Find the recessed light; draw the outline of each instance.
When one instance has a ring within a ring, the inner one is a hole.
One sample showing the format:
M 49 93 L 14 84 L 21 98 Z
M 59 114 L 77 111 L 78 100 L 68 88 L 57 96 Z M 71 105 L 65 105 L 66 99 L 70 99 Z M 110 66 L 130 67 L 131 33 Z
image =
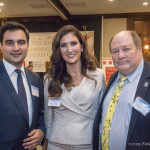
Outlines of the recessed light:
M 110 0 L 108 1 L 113 2 L 115 0 Z
M 148 5 L 148 2 L 143 2 L 144 7 L 145 6 Z

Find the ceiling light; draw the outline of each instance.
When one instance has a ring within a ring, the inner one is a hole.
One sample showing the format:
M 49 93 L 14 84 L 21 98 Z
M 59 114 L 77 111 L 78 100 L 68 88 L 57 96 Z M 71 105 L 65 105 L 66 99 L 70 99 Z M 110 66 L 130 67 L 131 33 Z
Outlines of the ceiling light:
M 5 3 L 1 3 L 0 1 L 0 6 L 3 6 L 4 4 Z
M 143 2 L 144 7 L 145 6 L 148 5 L 148 2 Z
M 115 0 L 110 0 L 108 1 L 113 2 Z

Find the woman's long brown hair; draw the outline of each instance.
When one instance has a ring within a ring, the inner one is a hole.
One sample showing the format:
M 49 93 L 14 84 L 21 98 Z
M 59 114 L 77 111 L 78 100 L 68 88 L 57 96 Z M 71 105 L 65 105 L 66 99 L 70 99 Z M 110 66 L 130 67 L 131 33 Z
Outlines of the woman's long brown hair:
M 72 85 L 73 81 L 71 77 L 68 73 L 66 67 L 66 63 L 63 59 L 61 55 L 60 48 L 60 42 L 62 37 L 70 32 L 77 37 L 83 49 L 83 52 L 81 52 L 81 71 L 82 75 L 86 77 L 95 81 L 95 83 L 97 83 L 95 80 L 87 75 L 87 70 L 92 71 L 96 70 L 98 63 L 94 55 L 89 53 L 87 46 L 87 43 L 84 38 L 80 32 L 75 26 L 71 25 L 66 25 L 59 30 L 54 38 L 52 45 L 52 54 L 50 58 L 51 65 L 49 69 L 47 71 L 47 75 L 46 80 L 47 78 L 49 79 L 48 88 L 49 95 L 52 97 L 60 97 L 62 94 L 62 90 L 61 86 L 64 82 L 65 87 L 69 90 L 71 90 Z

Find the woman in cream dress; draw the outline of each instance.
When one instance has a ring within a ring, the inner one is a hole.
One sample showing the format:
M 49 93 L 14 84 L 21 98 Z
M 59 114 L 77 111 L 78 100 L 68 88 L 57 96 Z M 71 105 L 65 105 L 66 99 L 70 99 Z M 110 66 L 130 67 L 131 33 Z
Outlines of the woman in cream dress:
M 45 122 L 47 130 L 46 135 L 46 139 L 48 139 L 48 150 L 92 150 L 92 133 L 93 121 L 100 101 L 105 89 L 105 85 L 104 74 L 102 70 L 97 68 L 97 62 L 94 56 L 89 53 L 87 48 L 87 44 L 81 33 L 72 25 L 68 25 L 61 28 L 57 33 L 53 41 L 52 46 L 52 55 L 50 59 L 51 65 L 49 69 L 45 78 L 44 87 L 45 114 Z

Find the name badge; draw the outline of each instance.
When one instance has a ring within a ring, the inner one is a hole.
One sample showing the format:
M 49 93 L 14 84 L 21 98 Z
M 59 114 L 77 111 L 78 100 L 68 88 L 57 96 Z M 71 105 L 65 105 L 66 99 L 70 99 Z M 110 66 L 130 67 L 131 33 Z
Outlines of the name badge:
M 60 97 L 58 98 L 53 97 L 49 97 L 48 104 L 48 106 L 55 107 L 60 107 L 60 102 L 61 98 Z
M 132 104 L 133 108 L 134 108 L 138 111 L 145 116 L 147 116 L 149 114 L 150 110 L 150 104 L 144 100 L 140 97 L 139 96 L 134 100 L 136 101 Z
M 31 85 L 31 91 L 33 96 L 39 97 L 39 88 L 36 87 Z

